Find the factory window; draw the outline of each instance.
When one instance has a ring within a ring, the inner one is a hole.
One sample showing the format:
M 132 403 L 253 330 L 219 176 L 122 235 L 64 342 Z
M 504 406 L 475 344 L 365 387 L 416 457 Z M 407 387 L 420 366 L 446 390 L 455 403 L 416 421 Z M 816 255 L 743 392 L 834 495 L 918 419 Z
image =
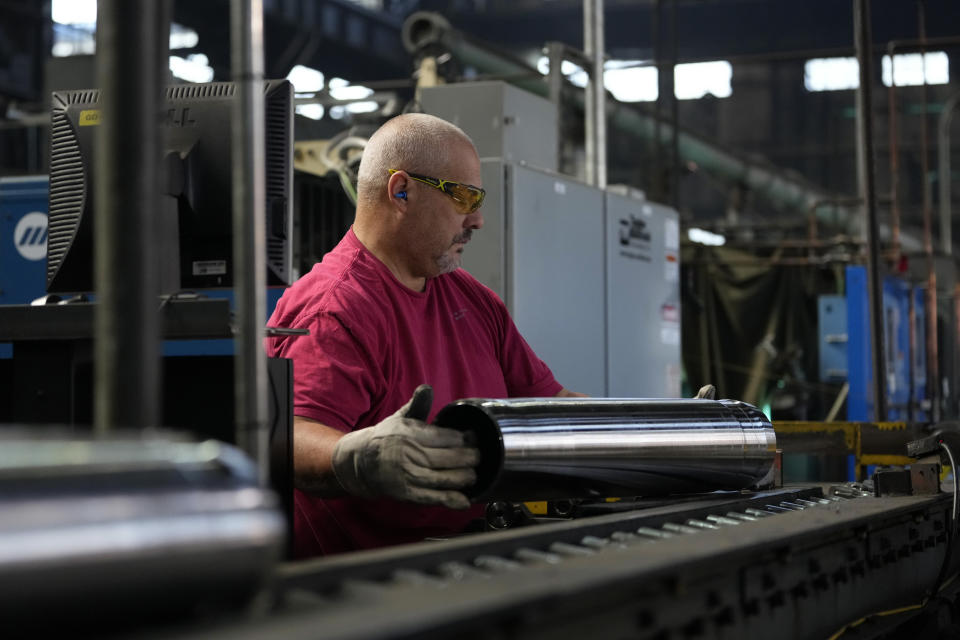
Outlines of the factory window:
M 171 22 L 171 27 L 169 45 L 170 50 L 189 49 L 196 47 L 199 42 L 199 36 L 197 32 L 180 24 Z
M 325 80 L 324 74 L 320 71 L 306 66 L 297 65 L 288 73 L 287 78 L 293 85 L 297 100 L 296 113 L 319 121 L 327 113 L 331 119 L 341 119 L 352 113 L 363 113 L 375 111 L 380 108 L 380 104 L 373 99 L 374 91 L 362 85 L 354 85 L 345 79 L 336 77 Z
M 588 79 L 587 73 L 579 66 L 572 62 L 567 60 L 563 60 L 561 66 L 561 72 L 572 85 L 582 88 L 586 86 Z M 549 72 L 549 58 L 546 56 L 541 56 L 537 62 L 537 67 L 540 72 L 546 76 Z
M 899 54 L 892 59 L 888 54 L 882 57 L 882 79 L 884 86 L 890 87 L 895 82 L 896 86 L 912 86 L 926 84 L 945 84 L 949 82 L 949 59 L 945 51 L 923 53 Z M 808 60 L 805 65 L 805 86 L 808 91 L 828 91 L 858 89 L 859 85 L 859 65 L 857 59 L 852 56 L 842 58 L 824 58 Z
M 94 55 L 96 47 L 95 39 L 97 12 L 97 0 L 52 0 L 51 11 L 54 38 L 51 52 L 54 57 L 64 57 L 76 55 Z M 205 61 L 200 65 L 191 54 L 185 58 L 172 56 L 170 64 L 174 76 L 188 80 L 192 77 L 206 77 L 206 72 L 200 69 L 207 66 L 205 56 L 199 55 Z M 171 51 L 195 48 L 199 42 L 199 37 L 196 31 L 176 23 L 171 23 L 169 46 Z M 214 78 L 210 69 L 210 79 Z
M 882 76 L 884 85 L 890 87 L 894 81 L 897 86 L 914 86 L 924 84 L 924 77 L 927 84 L 947 84 L 949 80 L 949 58 L 945 51 L 937 51 L 924 54 L 917 53 L 911 54 L 899 54 L 894 56 L 892 63 L 889 55 L 885 55 L 882 60 Z
M 726 240 L 724 236 L 704 229 L 694 227 L 688 229 L 688 239 L 693 242 L 710 246 L 723 246 Z
M 654 102 L 658 96 L 658 71 L 650 61 L 632 60 L 613 60 L 605 63 L 604 84 L 617 100 L 624 102 Z M 678 99 L 699 99 L 709 94 L 719 98 L 729 97 L 731 93 L 732 67 L 728 61 L 720 61 L 678 64 L 674 70 L 675 94 Z M 573 85 L 580 87 L 585 87 L 589 76 L 581 67 L 569 61 L 563 61 L 561 71 Z M 537 69 L 545 75 L 549 72 L 549 59 L 545 55 L 538 60 Z
M 813 92 L 843 90 L 856 89 L 859 85 L 859 66 L 856 58 L 850 57 L 842 58 L 821 58 L 808 60 L 805 64 L 804 84 L 807 90 Z
M 611 61 L 605 64 L 604 76 L 605 86 L 617 100 L 624 102 L 646 102 L 655 101 L 658 96 L 658 70 L 652 66 L 641 66 L 641 61 Z
M 288 74 L 287 78 L 293 86 L 296 93 L 315 93 L 321 91 L 324 86 L 324 74 L 318 70 L 302 65 L 295 65 Z
M 732 67 L 729 62 L 721 60 L 697 63 L 677 64 L 674 70 L 675 94 L 678 99 L 696 99 L 701 98 L 709 94 L 719 98 L 729 97 L 732 93 L 731 83 L 732 75 Z
M 213 68 L 209 66 L 209 62 L 207 56 L 201 53 L 196 54 L 190 54 L 185 57 L 173 56 L 169 56 L 169 67 L 173 76 L 177 78 L 188 82 L 199 83 L 211 82 L 214 78 L 214 72 Z
M 318 70 L 301 65 L 295 65 L 288 74 L 287 78 L 293 85 L 297 99 L 314 98 L 315 94 L 323 90 L 324 86 L 324 74 Z M 311 103 L 298 103 L 295 108 L 296 113 L 308 118 L 319 120 L 323 117 L 325 110 L 324 106 L 316 102 Z
M 296 113 L 305 117 L 315 120 L 319 120 L 323 118 L 325 110 L 323 105 L 316 103 L 310 103 L 308 104 L 298 104 L 295 108 Z
M 67 25 L 86 25 L 92 28 L 95 25 L 97 13 L 97 5 L 96 0 L 52 0 L 51 9 L 52 18 L 55 23 Z
M 342 110 L 335 107 L 331 108 L 331 117 L 337 119 L 342 118 L 345 113 L 363 113 L 375 111 L 380 107 L 376 101 L 364 99 L 373 95 L 373 89 L 360 85 L 352 85 L 346 80 L 339 78 L 331 78 L 329 82 L 329 93 L 332 98 L 339 101 L 349 101 L 342 105 Z

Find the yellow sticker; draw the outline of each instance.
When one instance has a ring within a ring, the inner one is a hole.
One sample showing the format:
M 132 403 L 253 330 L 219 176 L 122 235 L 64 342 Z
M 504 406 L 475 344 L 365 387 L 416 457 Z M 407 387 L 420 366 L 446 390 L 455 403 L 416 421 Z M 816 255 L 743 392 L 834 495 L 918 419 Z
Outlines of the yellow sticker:
M 81 110 L 79 117 L 79 126 L 96 126 L 100 124 L 100 110 Z
M 532 515 L 547 515 L 548 511 L 548 503 L 545 501 L 537 501 L 535 502 L 526 502 L 524 503 L 527 508 Z

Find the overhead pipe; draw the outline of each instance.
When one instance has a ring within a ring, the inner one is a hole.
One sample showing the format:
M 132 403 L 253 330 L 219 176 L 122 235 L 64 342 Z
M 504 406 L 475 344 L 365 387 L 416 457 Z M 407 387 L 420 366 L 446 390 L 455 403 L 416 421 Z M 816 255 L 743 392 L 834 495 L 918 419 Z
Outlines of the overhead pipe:
M 481 454 L 477 483 L 467 493 L 475 501 L 643 496 L 744 489 L 760 484 L 772 472 L 777 440 L 769 420 L 756 408 L 740 401 L 635 399 L 529 398 L 525 399 L 464 399 L 445 406 L 434 419 L 435 424 L 472 433 Z
M 812 209 L 827 224 L 839 223 L 851 230 L 857 219 L 855 210 L 838 205 L 813 207 L 817 204 L 829 201 L 829 194 L 798 179 L 784 174 L 766 165 L 743 159 L 702 139 L 688 131 L 678 130 L 676 144 L 680 157 L 687 162 L 693 162 L 705 171 L 731 184 L 742 184 L 783 210 L 806 213 Z M 420 11 L 410 15 L 403 24 L 402 37 L 405 48 L 412 54 L 428 51 L 449 53 L 456 59 L 483 72 L 509 78 L 510 83 L 538 95 L 549 97 L 549 86 L 538 71 L 522 60 L 496 50 L 477 39 L 454 29 L 444 17 L 437 13 Z M 653 140 L 665 147 L 673 143 L 674 126 L 621 103 L 612 102 L 616 106 L 608 111 L 608 127 L 644 141 Z M 918 251 L 922 245 L 914 238 L 905 234 L 902 238 L 904 250 Z M 586 105 L 583 91 L 570 92 L 575 106 L 582 109 Z M 890 228 L 880 227 L 888 233 Z

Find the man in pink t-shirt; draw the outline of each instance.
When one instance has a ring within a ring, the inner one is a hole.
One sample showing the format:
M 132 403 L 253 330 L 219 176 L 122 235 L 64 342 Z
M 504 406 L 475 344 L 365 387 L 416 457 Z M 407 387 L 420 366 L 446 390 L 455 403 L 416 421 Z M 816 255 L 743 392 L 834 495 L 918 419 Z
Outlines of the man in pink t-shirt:
M 471 506 L 463 491 L 473 484 L 479 455 L 460 432 L 428 424 L 440 407 L 464 397 L 524 397 L 582 395 L 565 390 L 519 334 L 501 299 L 459 267 L 461 255 L 474 230 L 483 226 L 480 162 L 472 142 L 458 127 L 432 116 L 408 113 L 390 120 L 369 139 L 360 164 L 355 222 L 336 248 L 285 293 L 270 320 L 270 325 L 310 329 L 310 336 L 267 338 L 268 355 L 294 359 L 294 555 L 301 557 L 370 548 L 456 533 L 483 511 L 480 505 Z

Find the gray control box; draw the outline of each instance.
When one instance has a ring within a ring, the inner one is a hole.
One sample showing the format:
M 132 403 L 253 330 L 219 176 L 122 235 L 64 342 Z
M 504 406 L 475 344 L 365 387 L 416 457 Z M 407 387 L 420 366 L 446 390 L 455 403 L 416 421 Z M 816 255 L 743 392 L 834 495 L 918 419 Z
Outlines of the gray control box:
M 422 89 L 421 106 L 424 112 L 444 119 L 457 125 L 471 137 L 481 158 L 499 158 L 508 163 L 521 163 L 552 171 L 557 170 L 558 138 L 557 108 L 551 101 L 501 81 L 485 81 L 444 85 Z
M 681 391 L 681 311 L 680 307 L 679 216 L 672 208 L 640 199 L 607 192 L 605 209 L 606 223 L 608 397 L 644 397 L 677 398 Z
M 562 175 L 485 158 L 481 163 L 483 183 L 488 195 L 483 207 L 484 224 L 463 253 L 463 267 L 502 297 L 522 334 L 565 387 L 599 397 L 680 397 L 681 369 L 679 269 L 679 219 L 674 209 L 634 197 L 611 194 Z

